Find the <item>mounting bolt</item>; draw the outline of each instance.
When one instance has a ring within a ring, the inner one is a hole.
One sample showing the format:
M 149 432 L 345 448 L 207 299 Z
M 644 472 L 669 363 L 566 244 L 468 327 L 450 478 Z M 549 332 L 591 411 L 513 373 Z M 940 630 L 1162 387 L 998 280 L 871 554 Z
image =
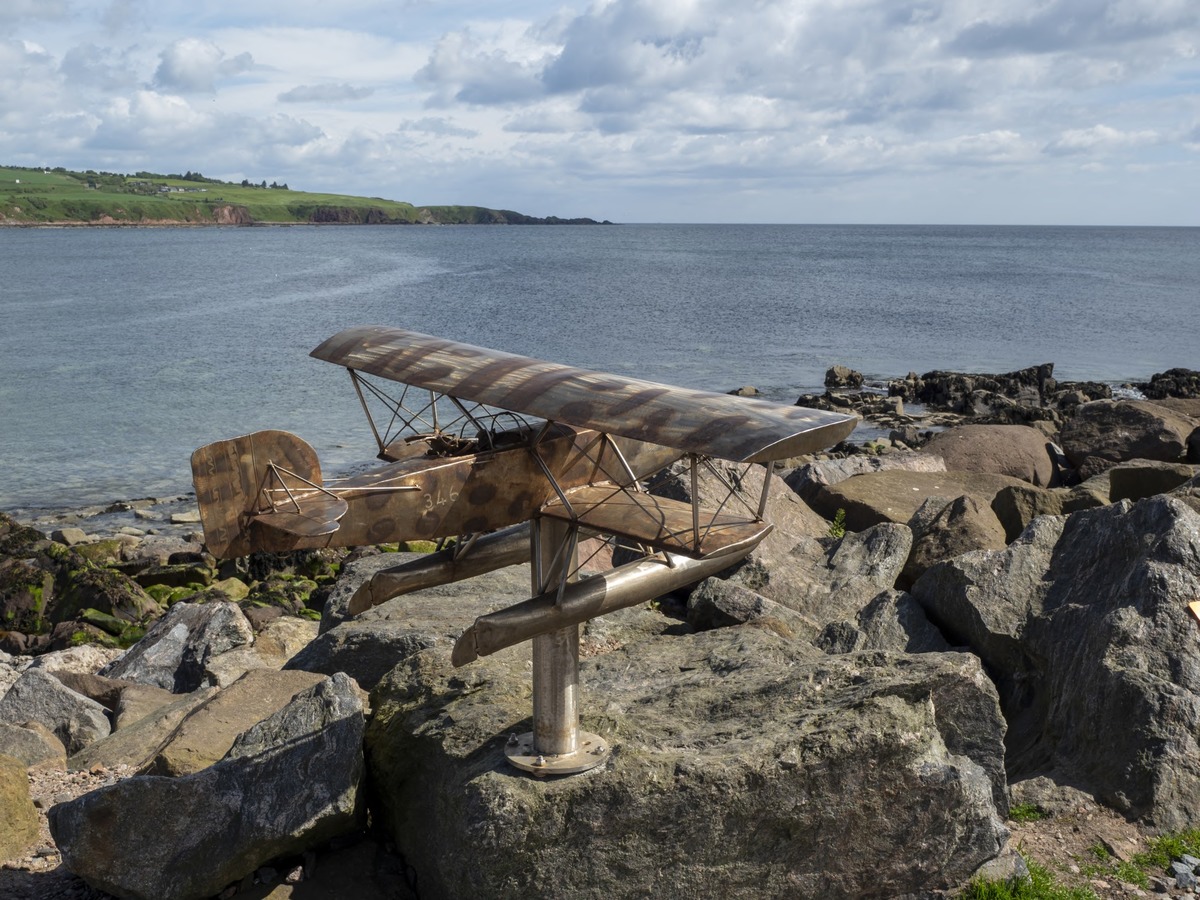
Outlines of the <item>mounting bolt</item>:
M 509 735 L 507 742 L 508 746 L 516 746 L 519 742 L 517 734 L 514 732 Z
M 534 766 L 543 767 L 547 764 L 544 755 L 538 755 L 533 764 Z

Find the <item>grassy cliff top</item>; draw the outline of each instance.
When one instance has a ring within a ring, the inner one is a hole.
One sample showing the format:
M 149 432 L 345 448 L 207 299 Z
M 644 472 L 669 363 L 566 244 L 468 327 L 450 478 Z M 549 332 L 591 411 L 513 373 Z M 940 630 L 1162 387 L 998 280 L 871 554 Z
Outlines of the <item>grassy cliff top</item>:
M 285 184 L 228 183 L 193 173 L 163 175 L 145 172 L 129 175 L 114 173 L 0 166 L 0 225 L 104 225 L 319 224 L 598 224 L 590 219 L 535 218 L 511 211 L 472 206 L 439 206 L 415 207 L 412 203 L 347 195 L 294 191 Z

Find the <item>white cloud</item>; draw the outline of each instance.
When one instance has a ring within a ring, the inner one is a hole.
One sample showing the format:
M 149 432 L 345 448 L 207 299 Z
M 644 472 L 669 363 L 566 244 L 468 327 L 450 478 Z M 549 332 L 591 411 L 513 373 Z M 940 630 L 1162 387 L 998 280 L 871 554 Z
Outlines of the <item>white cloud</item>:
M 360 100 L 370 96 L 374 92 L 374 88 L 364 87 L 355 87 L 349 84 L 340 84 L 302 85 L 278 95 L 278 99 L 282 102 L 293 103 L 331 103 Z
M 242 53 L 227 59 L 225 52 L 212 41 L 191 37 L 175 41 L 162 51 L 158 68 L 153 76 L 155 85 L 165 89 L 186 92 L 214 92 L 217 79 L 230 77 L 249 71 L 255 65 L 250 53 Z
M 1091 128 L 1066 130 L 1047 145 L 1046 152 L 1057 155 L 1118 151 L 1158 143 L 1161 139 L 1159 134 L 1151 130 L 1132 132 L 1121 131 L 1099 123 Z

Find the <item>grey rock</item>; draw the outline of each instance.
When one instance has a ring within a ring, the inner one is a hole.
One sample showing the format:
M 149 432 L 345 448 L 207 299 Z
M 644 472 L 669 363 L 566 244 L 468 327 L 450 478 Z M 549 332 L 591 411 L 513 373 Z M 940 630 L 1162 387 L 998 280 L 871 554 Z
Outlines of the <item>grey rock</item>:
M 377 572 L 419 559 L 424 554 L 410 553 L 384 553 L 357 559 L 345 565 L 331 591 L 323 607 L 318 631 L 322 634 L 349 619 L 349 608 L 350 602 L 359 587 L 372 578 Z
M 928 620 L 921 606 L 905 592 L 891 590 L 882 592 L 861 609 L 852 621 L 833 622 L 826 626 L 814 642 L 821 649 L 829 653 L 846 653 L 869 650 L 918 653 L 947 651 L 952 648 L 939 631 Z
M 56 674 L 65 673 L 92 674 L 98 672 L 122 656 L 125 651 L 119 649 L 103 647 L 95 644 L 81 645 L 47 653 L 36 657 L 30 662 L 29 667 Z
M 409 656 L 435 645 L 450 646 L 478 616 L 530 598 L 531 578 L 528 565 L 510 567 L 471 579 L 446 584 L 403 595 L 374 608 L 321 634 L 285 664 L 284 670 L 301 670 L 329 675 L 339 672 L 346 672 L 365 690 L 370 690 L 393 667 Z
M 348 678 L 336 676 L 302 694 L 225 759 L 193 775 L 176 778 L 141 776 L 126 779 L 50 809 L 49 825 L 67 868 L 98 889 L 137 900 L 194 900 L 215 895 L 277 857 L 303 852 L 307 848 L 361 826 L 363 709 Z M 283 743 L 257 739 L 265 736 L 278 737 Z
M 857 533 L 848 533 L 841 539 L 799 538 L 786 553 L 765 552 L 728 574 L 726 579 L 800 614 L 787 624 L 797 630 L 797 636 L 810 641 L 828 623 L 852 617 L 881 591 L 893 587 L 911 550 L 911 532 L 904 525 L 882 524 Z
M 1006 487 L 999 491 L 992 502 L 991 507 L 1004 530 L 1006 543 L 1015 540 L 1037 516 L 1064 514 L 1064 504 L 1067 494 L 1064 490 L 1040 488 L 1032 485 Z
M 380 799 L 379 816 L 417 877 L 424 896 L 603 897 L 668 893 L 681 896 L 899 896 L 955 886 L 1000 852 L 1008 836 L 1004 827 L 1003 727 L 993 689 L 974 658 L 963 654 L 855 654 L 833 657 L 760 628 L 735 626 L 688 636 L 651 639 L 583 661 L 583 727 L 613 741 L 613 754 L 603 767 L 583 776 L 542 782 L 509 769 L 502 753 L 507 733 L 527 728 L 529 714 L 528 655 L 508 650 L 454 671 L 441 647 L 423 651 L 392 671 L 373 693 L 368 756 Z
M 828 388 L 860 388 L 863 383 L 863 375 L 859 372 L 842 365 L 835 365 L 828 369 L 824 378 L 824 385 Z
M 1200 651 L 1187 603 L 1200 595 L 1200 516 L 1178 500 L 1160 496 L 1076 513 L 1066 519 L 1040 518 L 1007 550 L 973 552 L 929 569 L 911 591 L 944 633 L 978 653 L 998 684 L 1007 719 L 1010 775 L 1015 779 L 1041 774 L 1080 787 L 1127 816 L 1151 819 L 1160 829 L 1195 827 L 1200 818 Z
M 102 705 L 69 689 L 50 673 L 40 669 L 29 669 L 20 676 L 0 702 L 0 721 L 19 726 L 31 721 L 42 724 L 59 738 L 69 753 L 73 753 L 109 734 L 111 730 L 110 722 Z
M 687 621 L 697 631 L 755 622 L 788 636 L 810 633 L 815 629 L 815 623 L 805 619 L 798 613 L 741 585 L 717 578 L 709 578 L 702 581 L 687 599 Z
M 239 608 L 234 603 L 219 601 L 204 604 L 176 603 L 147 632 L 145 636 L 119 659 L 102 670 L 99 674 L 156 686 L 177 693 L 188 693 L 202 686 L 214 684 L 215 680 L 206 665 L 215 656 L 252 641 L 254 637 L 253 630 Z
M 88 535 L 81 528 L 75 527 L 69 527 L 53 531 L 50 536 L 53 541 L 71 547 L 88 541 Z
M 62 743 L 44 726 L 33 723 L 27 726 L 20 726 L 0 721 L 0 755 L 7 756 L 18 760 L 27 767 L 43 764 L 48 764 L 53 767 L 64 767 L 66 758 L 65 749 Z
M 900 587 L 908 587 L 931 566 L 939 562 L 974 550 L 1003 548 L 1007 544 L 1005 531 L 992 509 L 973 497 L 961 495 L 941 510 L 916 539 L 899 580 Z

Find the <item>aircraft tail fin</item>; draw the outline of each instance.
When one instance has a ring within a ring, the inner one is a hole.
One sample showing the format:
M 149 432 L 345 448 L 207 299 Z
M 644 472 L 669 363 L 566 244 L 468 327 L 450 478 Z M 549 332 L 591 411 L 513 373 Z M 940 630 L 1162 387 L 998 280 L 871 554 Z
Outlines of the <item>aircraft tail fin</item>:
M 289 534 L 306 537 L 333 533 L 346 510 L 346 501 L 323 488 L 319 461 L 312 447 L 290 432 L 267 430 L 209 444 L 194 451 L 191 461 L 194 483 L 208 550 L 216 557 L 227 558 L 245 555 L 258 548 L 252 542 L 251 525 L 257 524 Z

